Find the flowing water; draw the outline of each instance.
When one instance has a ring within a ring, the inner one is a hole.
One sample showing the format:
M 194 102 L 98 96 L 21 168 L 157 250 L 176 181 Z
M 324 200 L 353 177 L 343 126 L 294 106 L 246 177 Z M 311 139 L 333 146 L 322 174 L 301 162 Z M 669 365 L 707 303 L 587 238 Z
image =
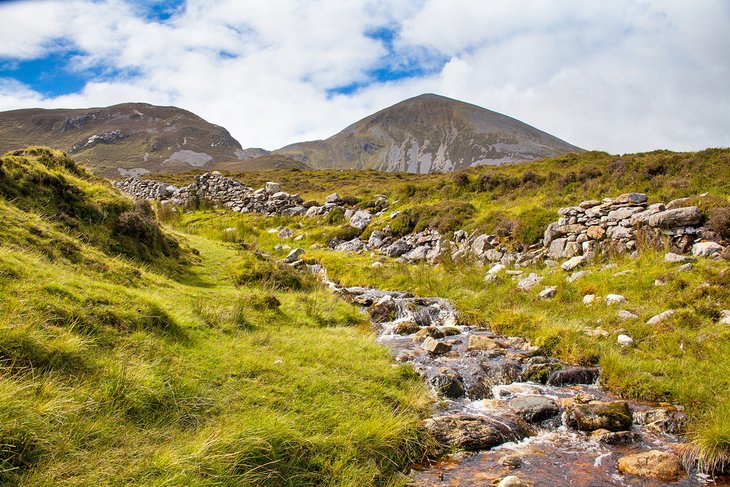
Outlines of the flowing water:
M 673 486 L 730 485 L 728 479 L 712 479 L 692 469 L 675 482 L 667 482 L 619 473 L 616 460 L 625 455 L 652 450 L 673 452 L 683 440 L 676 434 L 687 420 L 684 414 L 672 405 L 628 401 L 629 425 L 617 426 L 609 421 L 605 424 L 611 431 L 590 432 L 595 426 L 580 426 L 580 415 L 569 412 L 582 405 L 607 404 L 620 409 L 626 405 L 602 389 L 597 383 L 598 369 L 571 367 L 540 355 L 540 350 L 522 338 L 497 336 L 488 331 L 459 325 L 457 313 L 449 301 L 439 298 L 417 298 L 402 292 L 388 292 L 364 288 L 342 288 L 330 283 L 337 293 L 367 309 L 378 332 L 378 340 L 390 348 L 399 362 L 410 364 L 434 389 L 440 399 L 428 424 L 438 439 L 463 449 L 457 454 L 446 454 L 432 463 L 413 466 L 410 477 L 413 486 L 440 485 L 447 486 L 494 485 L 505 476 L 514 475 L 537 486 Z

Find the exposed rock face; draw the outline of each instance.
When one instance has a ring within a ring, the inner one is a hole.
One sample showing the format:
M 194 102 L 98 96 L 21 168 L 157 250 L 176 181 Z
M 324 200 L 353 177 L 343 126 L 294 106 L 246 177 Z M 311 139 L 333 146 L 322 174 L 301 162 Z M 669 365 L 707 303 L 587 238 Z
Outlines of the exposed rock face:
M 678 456 L 672 453 L 655 450 L 621 457 L 618 461 L 618 470 L 623 473 L 636 475 L 655 479 L 666 482 L 673 482 L 682 478 L 686 474 Z

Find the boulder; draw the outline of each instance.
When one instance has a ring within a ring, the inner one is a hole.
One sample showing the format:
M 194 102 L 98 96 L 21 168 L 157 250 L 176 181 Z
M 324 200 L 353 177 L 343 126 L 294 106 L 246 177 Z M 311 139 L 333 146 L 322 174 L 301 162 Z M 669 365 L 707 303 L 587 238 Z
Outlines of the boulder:
M 334 193 L 332 194 L 328 195 L 325 200 L 325 203 L 332 204 L 336 204 L 342 201 L 339 195 L 340 194 Z
M 520 280 L 517 285 L 518 289 L 524 291 L 528 291 L 534 288 L 538 284 L 542 281 L 542 277 L 534 273 L 530 273 L 528 276 Z
M 708 241 L 706 242 L 701 242 L 695 243 L 692 247 L 692 255 L 699 257 L 711 257 L 718 256 L 724 251 L 724 247 L 715 242 Z
M 397 323 L 392 331 L 396 334 L 403 335 L 417 334 L 424 329 L 420 327 L 412 321 L 408 320 L 409 321 L 402 321 Z
M 633 345 L 634 344 L 634 340 L 629 336 L 624 334 L 620 334 L 617 338 L 617 342 L 620 346 L 624 347 L 628 347 Z
M 299 258 L 305 251 L 303 248 L 296 248 L 291 251 L 283 260 L 287 263 L 292 263 L 298 260 Z
M 445 446 L 463 449 L 469 451 L 486 450 L 507 442 L 520 441 L 528 436 L 528 430 L 521 420 L 516 416 L 503 415 L 496 419 L 484 416 L 464 414 L 438 416 L 425 420 L 424 425 L 437 441 Z
M 548 257 L 556 258 L 561 258 L 564 256 L 564 252 L 567 241 L 567 238 L 556 238 L 549 243 Z
M 272 194 L 280 192 L 280 186 L 278 183 L 274 182 L 266 182 L 265 184 L 265 188 L 266 192 Z
M 554 371 L 548 376 L 547 384 L 553 386 L 558 386 L 584 384 L 594 384 L 598 378 L 600 371 L 600 369 L 596 367 L 568 367 L 566 368 Z
M 549 286 L 547 287 L 546 287 L 540 292 L 538 296 L 542 299 L 551 299 L 556 295 L 557 287 L 555 286 Z
M 503 478 L 497 485 L 497 487 L 528 487 L 531 485 L 526 482 L 520 479 L 519 477 L 511 475 Z
M 465 392 L 464 384 L 462 378 L 452 371 L 450 371 L 437 375 L 429 379 L 429 381 L 437 393 L 448 398 L 455 399 L 464 396 Z
M 374 230 L 371 234 L 368 240 L 368 247 L 373 248 L 380 248 L 383 244 L 386 238 L 386 234 L 383 232 L 378 230 Z
M 613 401 L 611 402 L 591 402 L 587 404 L 571 404 L 566 411 L 566 422 L 569 426 L 582 431 L 592 431 L 600 429 L 604 429 L 610 431 L 619 431 L 628 430 L 631 428 L 633 421 L 632 413 L 627 402 L 623 401 Z
M 675 314 L 675 310 L 670 309 L 656 315 L 650 318 L 646 323 L 650 325 L 655 325 L 660 323 L 666 320 Z
M 399 239 L 394 242 L 382 251 L 386 256 L 391 257 L 398 257 L 411 250 L 411 246 L 403 239 Z
M 372 215 L 368 211 L 362 210 L 358 210 L 351 216 L 349 221 L 349 225 L 359 230 L 363 230 L 371 223 L 372 219 Z
M 351 252 L 359 252 L 365 248 L 365 244 L 358 238 L 351 239 L 353 240 L 340 243 L 335 246 L 334 250 L 338 251 Z
M 444 342 L 439 341 L 429 336 L 424 341 L 420 346 L 429 353 L 433 355 L 437 355 L 446 353 L 451 350 L 451 345 Z
M 367 310 L 371 320 L 376 323 L 383 323 L 394 320 L 397 307 L 394 299 L 390 296 L 386 295 L 377 302 L 370 306 Z
M 640 193 L 625 193 L 613 199 L 612 203 L 615 205 L 622 204 L 641 204 L 646 203 L 648 199 L 646 194 Z
M 691 207 L 677 208 L 663 211 L 650 216 L 648 220 L 648 224 L 653 227 L 668 229 L 680 227 L 696 226 L 700 224 L 702 220 L 702 214 L 698 207 L 692 205 Z
M 616 294 L 608 294 L 605 299 L 604 301 L 606 305 L 611 305 L 625 303 L 627 302 L 627 300 L 624 296 Z
M 656 450 L 628 455 L 619 458 L 617 466 L 618 470 L 622 473 L 646 477 L 666 482 L 675 482 L 685 476 L 685 471 L 679 457 L 673 453 Z
M 585 262 L 586 258 L 585 256 L 576 256 L 572 257 L 561 265 L 561 268 L 566 271 L 571 271 Z
M 402 255 L 403 258 L 409 261 L 420 261 L 426 259 L 430 249 L 429 245 L 422 245 L 417 247 Z
M 516 414 L 531 423 L 537 423 L 555 416 L 559 413 L 559 409 L 553 400 L 544 396 L 536 395 L 527 395 L 523 396 L 518 396 L 510 400 L 508 403 L 509 408 Z

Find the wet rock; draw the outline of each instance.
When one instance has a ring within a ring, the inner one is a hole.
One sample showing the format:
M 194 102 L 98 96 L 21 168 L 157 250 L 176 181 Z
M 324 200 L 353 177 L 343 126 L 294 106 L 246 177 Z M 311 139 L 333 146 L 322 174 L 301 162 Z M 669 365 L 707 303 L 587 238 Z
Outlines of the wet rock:
M 702 220 L 702 214 L 697 206 L 686 207 L 667 210 L 651 215 L 648 220 L 648 224 L 652 227 L 668 229 L 680 227 L 685 227 L 694 226 L 700 224 Z
M 299 258 L 305 251 L 303 248 L 297 248 L 293 250 L 282 260 L 287 263 L 292 263 L 298 260 Z
M 534 273 L 530 273 L 528 276 L 520 280 L 517 285 L 518 289 L 525 291 L 528 291 L 532 289 L 538 284 L 542 281 L 542 277 Z
M 453 371 L 449 371 L 432 377 L 431 377 L 429 381 L 437 393 L 447 398 L 454 399 L 464 396 L 465 392 L 465 388 L 462 378 Z
M 639 424 L 646 426 L 648 430 L 660 433 L 679 434 L 683 434 L 689 421 L 687 415 L 673 407 L 661 407 L 638 411 L 634 415 L 635 421 Z
M 646 323 L 650 325 L 655 325 L 660 323 L 668 319 L 675 314 L 675 310 L 670 309 L 656 315 L 650 318 Z
M 481 351 L 492 350 L 501 348 L 501 345 L 497 341 L 490 337 L 482 335 L 470 335 L 468 340 L 467 349 L 469 351 Z
M 428 419 L 424 422 L 426 428 L 442 445 L 454 448 L 461 448 L 469 451 L 486 450 L 507 442 L 521 440 L 528 436 L 528 429 L 517 416 L 502 415 L 498 420 L 489 417 L 465 414 L 439 416 Z
M 396 324 L 392 331 L 396 334 L 405 335 L 416 334 L 422 330 L 419 326 L 412 321 L 408 320 L 409 321 L 402 321 Z M 439 336 L 435 338 L 440 338 Z
M 561 364 L 541 356 L 538 356 L 528 359 L 522 374 L 522 380 L 529 382 L 546 383 L 551 373 L 561 368 Z
M 367 310 L 371 320 L 376 323 L 383 323 L 394 320 L 397 307 L 395 300 L 390 296 L 385 296 L 377 302 L 369 307 Z
M 548 378 L 547 385 L 558 386 L 584 384 L 593 384 L 597 379 L 601 370 L 596 367 L 568 367 L 563 369 L 557 370 L 551 373 Z
M 585 262 L 586 258 L 583 254 L 580 256 L 576 256 L 572 257 L 561 265 L 561 268 L 566 271 L 571 271 Z
M 624 347 L 628 347 L 633 346 L 634 342 L 634 340 L 629 336 L 624 334 L 620 334 L 617 338 L 617 342 L 620 346 Z
M 620 431 L 614 432 L 603 429 L 599 429 L 592 432 L 591 438 L 603 444 L 612 445 L 636 443 L 641 440 L 641 436 L 637 433 L 632 431 Z
M 443 331 L 434 326 L 427 326 L 429 327 L 424 327 L 419 330 L 415 333 L 414 338 L 419 339 L 430 337 L 436 339 L 444 338 L 446 336 Z
M 605 299 L 604 301 L 606 305 L 611 305 L 625 303 L 627 302 L 627 300 L 624 296 L 616 294 L 608 294 Z
M 586 404 L 572 404 L 567 408 L 565 417 L 567 425 L 581 431 L 592 431 L 600 429 L 604 429 L 610 431 L 621 431 L 630 429 L 632 425 L 632 413 L 627 403 L 623 401 L 615 401 L 611 402 L 593 402 Z
M 678 456 L 673 453 L 654 450 L 629 455 L 619 458 L 617 466 L 619 471 L 625 474 L 629 474 L 651 478 L 666 482 L 674 482 L 684 477 L 685 473 L 684 469 Z
M 692 247 L 692 252 L 694 256 L 701 257 L 713 257 L 718 256 L 724 251 L 724 247 L 715 242 L 709 241 L 707 242 L 703 242 L 695 243 Z
M 538 296 L 542 299 L 552 299 L 556 294 L 557 287 L 555 286 L 549 286 L 547 287 L 546 287 L 540 292 Z
M 522 366 L 519 362 L 509 360 L 507 361 L 502 360 L 495 362 L 487 362 L 482 364 L 481 366 L 484 372 L 484 381 L 490 388 L 497 385 L 501 385 L 510 384 L 519 380 L 523 373 Z
M 532 395 L 518 396 L 510 400 L 508 404 L 509 408 L 515 413 L 530 423 L 536 423 L 552 417 L 559 413 L 559 409 L 553 400 L 544 396 Z
M 529 487 L 530 484 L 525 482 L 516 476 L 507 476 L 502 479 L 496 487 Z
M 503 456 L 499 460 L 499 464 L 505 467 L 510 468 L 519 468 L 522 464 L 522 459 L 519 454 L 512 453 Z
M 446 353 L 451 350 L 451 345 L 444 342 L 439 341 L 431 337 L 427 337 L 422 344 L 421 347 L 429 353 L 433 355 L 437 355 Z

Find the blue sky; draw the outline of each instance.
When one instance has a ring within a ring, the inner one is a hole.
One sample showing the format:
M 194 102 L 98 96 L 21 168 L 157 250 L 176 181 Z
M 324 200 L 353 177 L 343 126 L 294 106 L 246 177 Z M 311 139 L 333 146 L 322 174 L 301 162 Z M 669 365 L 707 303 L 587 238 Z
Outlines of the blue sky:
M 427 92 L 440 93 L 513 116 L 579 146 L 621 153 L 659 148 L 689 150 L 730 145 L 730 55 L 730 4 L 722 0 L 614 0 L 511 1 L 507 0 L 272 0 L 265 2 L 250 0 L 50 0 L 0 2 L 0 110 L 30 107 L 87 107 L 134 101 L 181 106 L 227 128 L 243 145 L 275 148 L 295 141 L 327 137 L 362 117 L 405 98 Z

